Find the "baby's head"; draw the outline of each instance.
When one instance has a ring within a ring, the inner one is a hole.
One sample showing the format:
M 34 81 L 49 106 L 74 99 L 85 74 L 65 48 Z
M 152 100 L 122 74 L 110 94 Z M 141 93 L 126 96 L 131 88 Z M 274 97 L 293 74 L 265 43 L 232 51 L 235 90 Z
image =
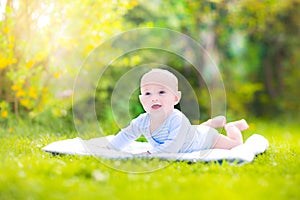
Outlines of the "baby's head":
M 141 88 L 147 85 L 152 84 L 160 85 L 166 88 L 170 91 L 176 95 L 177 95 L 178 91 L 178 80 L 176 76 L 172 73 L 167 70 L 159 69 L 152 69 L 152 70 L 144 74 L 142 78 L 141 79 L 140 84 Z
M 141 90 L 140 100 L 144 108 L 148 112 L 155 111 L 164 110 L 167 114 L 171 112 L 175 105 L 180 101 L 181 95 L 180 91 L 178 91 L 178 80 L 175 75 L 170 72 L 166 70 L 160 69 L 153 69 L 142 76 L 140 84 Z

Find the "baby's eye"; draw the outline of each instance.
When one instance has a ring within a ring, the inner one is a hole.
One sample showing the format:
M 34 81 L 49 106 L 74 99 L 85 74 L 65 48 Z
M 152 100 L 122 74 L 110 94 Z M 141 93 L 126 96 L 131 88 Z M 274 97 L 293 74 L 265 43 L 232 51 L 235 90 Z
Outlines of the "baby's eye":
M 143 95 L 148 96 L 152 94 L 149 92 L 147 92 Z
M 167 92 L 163 91 L 159 91 L 159 94 L 165 94 Z

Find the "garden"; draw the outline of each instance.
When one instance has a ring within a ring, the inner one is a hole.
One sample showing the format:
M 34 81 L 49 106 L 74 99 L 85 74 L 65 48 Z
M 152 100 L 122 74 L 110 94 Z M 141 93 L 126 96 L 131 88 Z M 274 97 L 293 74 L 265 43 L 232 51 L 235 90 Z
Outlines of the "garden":
M 245 0 L 237 1 L 205 0 L 151 1 L 135 0 L 109 1 L 33 1 L 5 0 L 0 2 L 0 189 L 0 199 L 205 199 L 299 199 L 300 175 L 300 117 L 299 88 L 300 81 L 299 32 L 300 4 L 297 0 L 281 1 L 276 0 L 264 1 Z M 144 111 L 139 101 L 139 76 L 152 66 L 162 66 L 173 71 L 179 80 L 182 99 L 177 108 L 183 111 L 194 125 L 217 115 L 225 115 L 228 121 L 246 119 L 250 127 L 242 133 L 245 140 L 254 134 L 260 134 L 268 140 L 269 146 L 265 152 L 256 156 L 252 162 L 246 163 L 230 162 L 225 160 L 217 162 L 196 162 L 138 158 L 121 160 L 92 156 L 52 154 L 41 149 L 52 142 L 79 137 L 89 139 L 116 134 L 134 118 Z

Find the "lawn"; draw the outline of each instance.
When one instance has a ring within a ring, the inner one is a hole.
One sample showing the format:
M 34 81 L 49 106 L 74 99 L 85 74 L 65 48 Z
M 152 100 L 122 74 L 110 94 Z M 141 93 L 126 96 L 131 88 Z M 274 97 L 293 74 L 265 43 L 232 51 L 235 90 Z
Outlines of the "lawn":
M 299 191 L 300 185 L 300 136 L 298 132 L 300 125 L 296 123 L 271 122 L 260 120 L 255 120 L 248 131 L 244 132 L 245 139 L 254 133 L 259 133 L 265 136 L 270 142 L 270 148 L 263 154 L 258 156 L 254 162 L 242 165 L 232 164 L 224 162 L 220 164 L 216 163 L 193 163 L 138 159 L 124 161 L 99 159 L 94 157 L 74 156 L 54 156 L 41 150 L 43 146 L 57 140 L 76 137 L 76 133 L 62 133 L 34 125 L 18 125 L 14 127 L 0 128 L 0 144 L 1 148 L 0 161 L 0 199 L 137 199 L 300 199 Z M 125 170 L 138 171 L 144 173 L 129 173 Z

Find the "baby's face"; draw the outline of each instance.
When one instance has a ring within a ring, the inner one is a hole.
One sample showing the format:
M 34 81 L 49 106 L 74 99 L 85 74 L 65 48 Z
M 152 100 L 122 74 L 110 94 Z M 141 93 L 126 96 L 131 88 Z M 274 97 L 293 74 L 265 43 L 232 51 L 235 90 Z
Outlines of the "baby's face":
M 174 106 L 178 103 L 179 99 L 179 97 L 165 87 L 161 85 L 151 84 L 149 84 L 142 87 L 141 86 L 141 90 L 140 101 L 144 109 L 147 113 L 154 114 L 165 114 L 166 116 L 171 113 L 174 108 Z

